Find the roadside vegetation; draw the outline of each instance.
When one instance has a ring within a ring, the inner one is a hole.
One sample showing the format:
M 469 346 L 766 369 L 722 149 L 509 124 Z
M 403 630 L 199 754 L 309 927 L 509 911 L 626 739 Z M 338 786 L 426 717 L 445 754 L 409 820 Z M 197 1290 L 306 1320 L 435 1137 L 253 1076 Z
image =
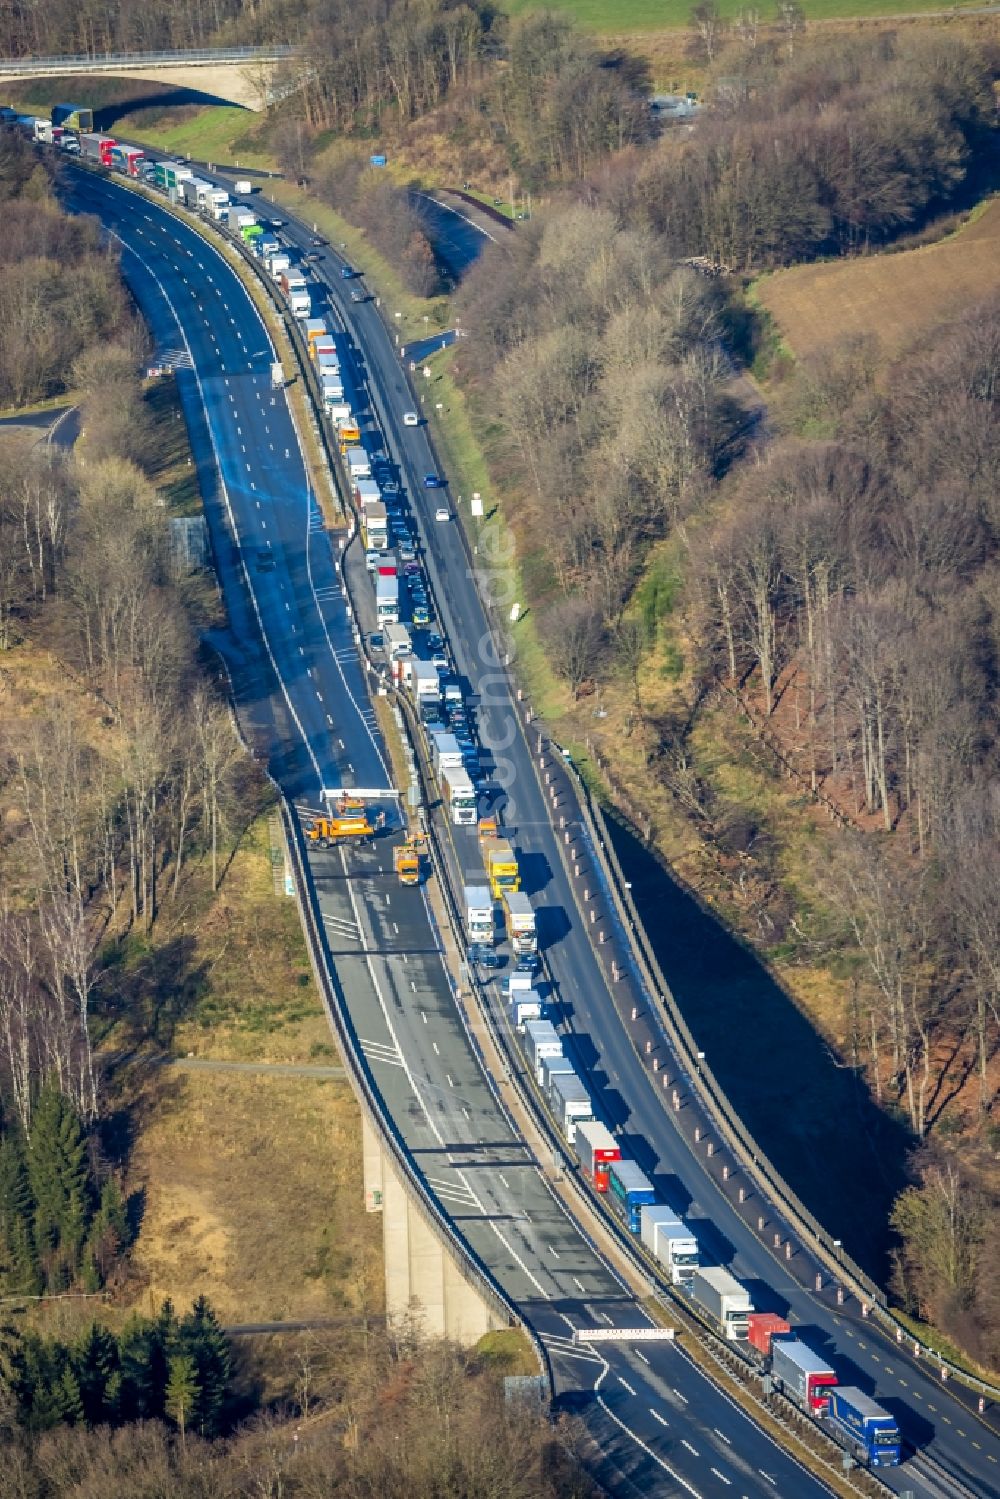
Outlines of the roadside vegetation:
M 710 107 L 682 128 L 659 128 L 646 107 L 652 72 L 633 56 L 576 29 L 568 16 L 440 4 L 375 13 L 305 7 L 291 31 L 309 47 L 310 75 L 253 133 L 285 175 L 284 200 L 317 203 L 381 252 L 369 262 L 413 325 L 442 315 L 437 272 L 405 195 L 412 182 L 468 182 L 486 197 L 533 194 L 533 216 L 471 272 L 453 304 L 470 335 L 435 370 L 440 429 L 463 480 L 500 507 L 522 619 L 513 633 L 537 707 L 634 823 L 765 957 L 913 1149 L 890 1223 L 894 1293 L 913 1314 L 935 1322 L 985 1364 L 1000 1365 L 998 1116 L 1000 1004 L 995 676 L 998 289 L 989 210 L 950 241 L 912 248 L 954 226 L 995 187 L 997 47 L 987 28 L 979 46 L 953 26 L 810 35 L 808 6 L 732 12 L 707 0 L 688 12 L 686 45 Z M 131 923 L 141 926 L 163 898 L 133 871 Z M 261 7 L 252 39 L 291 34 L 287 17 Z M 733 371 L 729 351 L 770 381 L 763 392 Z M 174 859 L 178 824 L 169 820 L 156 846 Z M 238 34 L 235 2 L 214 35 Z M 598 29 L 606 12 L 595 3 L 584 16 Z

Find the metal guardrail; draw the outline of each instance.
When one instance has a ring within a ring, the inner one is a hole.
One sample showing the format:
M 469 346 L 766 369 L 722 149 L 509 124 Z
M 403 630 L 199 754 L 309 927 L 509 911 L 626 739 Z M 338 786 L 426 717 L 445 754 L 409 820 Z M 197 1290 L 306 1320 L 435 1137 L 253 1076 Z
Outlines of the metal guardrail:
M 836 1246 L 828 1232 L 801 1201 L 743 1123 L 699 1049 L 657 961 L 623 873 L 602 810 L 571 763 L 566 761 L 566 768 L 575 785 L 578 803 L 592 842 L 595 858 L 602 864 L 609 889 L 618 908 L 620 920 L 650 994 L 659 999 L 670 1038 L 693 1076 L 701 1081 L 700 1096 L 750 1176 L 755 1176 L 807 1244 L 824 1260 L 830 1270 L 845 1282 L 863 1305 L 869 1305 L 898 1342 L 907 1341 L 917 1355 L 935 1363 L 952 1378 L 992 1401 L 1000 1400 L 1000 1388 L 968 1372 L 913 1336 L 891 1312 L 885 1294 L 850 1257 Z
M 55 71 L 94 71 L 112 66 L 126 69 L 143 66 L 202 66 L 283 61 L 301 54 L 301 49 L 288 45 L 276 45 L 271 47 L 179 50 L 154 52 L 74 54 L 26 58 L 0 58 L 0 74 L 21 73 L 28 75 Z

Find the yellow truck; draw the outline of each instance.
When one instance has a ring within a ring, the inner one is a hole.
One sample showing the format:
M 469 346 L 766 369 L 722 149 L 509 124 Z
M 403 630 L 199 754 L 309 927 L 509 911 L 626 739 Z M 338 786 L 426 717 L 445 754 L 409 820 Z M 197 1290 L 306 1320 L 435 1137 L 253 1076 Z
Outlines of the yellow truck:
M 415 835 L 397 846 L 394 852 L 394 867 L 401 884 L 411 886 L 419 884 L 423 866 L 422 852 L 423 840 Z
M 487 843 L 485 850 L 486 869 L 492 896 L 496 900 L 502 899 L 504 891 L 518 891 L 520 887 L 520 875 L 515 854 L 510 842 L 498 839 Z

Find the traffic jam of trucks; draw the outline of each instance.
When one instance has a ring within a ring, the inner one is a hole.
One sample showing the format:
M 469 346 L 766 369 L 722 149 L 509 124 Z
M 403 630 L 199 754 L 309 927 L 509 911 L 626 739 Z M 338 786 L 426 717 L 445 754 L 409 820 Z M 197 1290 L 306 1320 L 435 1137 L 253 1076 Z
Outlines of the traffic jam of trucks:
M 755 1310 L 750 1292 L 725 1266 L 703 1265 L 696 1232 L 659 1194 L 638 1163 L 628 1158 L 592 1100 L 541 989 L 538 928 L 531 896 L 523 890 L 518 852 L 496 809 L 480 807 L 484 773 L 471 705 L 435 626 L 429 586 L 413 519 L 370 417 L 360 420 L 367 407 L 348 341 L 315 307 L 309 268 L 253 212 L 179 162 L 147 161 L 142 151 L 93 130 L 93 112 L 78 104 L 55 105 L 48 120 L 4 110 L 0 117 L 42 143 L 61 147 L 109 170 L 154 186 L 188 209 L 221 224 L 257 258 L 301 327 L 319 381 L 323 406 L 344 461 L 373 590 L 377 627 L 371 646 L 384 654 L 394 688 L 407 696 L 422 733 L 444 816 L 454 829 L 474 827 L 482 873 L 468 874 L 461 895 L 468 958 L 486 970 L 512 965 L 501 984 L 509 1027 L 523 1055 L 526 1071 L 590 1188 L 615 1214 L 675 1291 L 717 1336 L 737 1345 L 770 1383 L 858 1462 L 875 1469 L 901 1461 L 900 1433 L 893 1416 L 860 1389 L 841 1385 L 831 1364 L 775 1313 Z M 373 840 L 385 824 L 384 814 L 345 796 L 310 822 L 305 835 L 315 847 L 358 846 Z M 425 875 L 424 844 L 414 833 L 396 847 L 393 866 L 402 885 L 417 885 Z M 356 282 L 358 272 L 345 266 L 345 278 Z M 234 185 L 248 197 L 249 182 Z

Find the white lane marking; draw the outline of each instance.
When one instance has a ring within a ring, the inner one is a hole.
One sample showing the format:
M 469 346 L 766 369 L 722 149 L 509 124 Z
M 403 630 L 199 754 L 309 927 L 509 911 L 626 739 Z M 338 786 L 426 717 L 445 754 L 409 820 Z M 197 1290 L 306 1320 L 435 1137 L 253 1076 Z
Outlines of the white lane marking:
M 732 1445 L 729 1437 L 717 1427 L 714 1428 L 716 1434 L 728 1445 Z
M 584 1285 L 583 1284 L 578 1277 L 574 1275 L 572 1278 L 581 1293 L 582 1294 L 586 1294 Z
M 660 1424 L 665 1427 L 669 1426 L 668 1421 L 658 1412 L 654 1408 L 649 1408 L 650 1415 Z
M 495 1223 L 491 1222 L 490 1226 L 495 1235 L 502 1243 L 515 1262 L 538 1292 L 546 1300 L 551 1300 L 550 1294 L 546 1291 L 537 1278 L 528 1268 L 524 1262 L 508 1241 Z M 476 1205 L 483 1211 L 481 1203 Z
M 558 1252 L 551 1244 L 546 1246 L 551 1254 L 557 1259 L 561 1258 L 560 1257 Z
M 633 1349 L 633 1351 L 638 1358 L 648 1366 L 650 1366 L 650 1361 L 642 1351 L 638 1349 Z
M 718 1469 L 713 1466 L 710 1471 L 726 1485 L 731 1486 L 732 1481 Z
M 672 1387 L 674 1393 L 685 1405 L 688 1403 L 688 1399 L 678 1390 L 674 1387 Z
M 635 1390 L 620 1374 L 618 1377 L 619 1382 L 628 1392 L 634 1398 L 636 1394 Z
M 432 1042 L 433 1049 L 436 1055 L 440 1055 L 438 1044 L 436 1042 Z
M 594 1386 L 598 1401 L 605 1413 L 622 1431 L 678 1485 L 695 1499 L 702 1499 L 701 1494 L 662 1458 L 619 1417 L 611 1410 L 600 1391 L 600 1387 L 610 1367 L 605 1361 L 604 1367 Z
M 505 1189 L 509 1190 L 509 1185 L 506 1179 L 502 1173 L 498 1173 L 498 1178 L 500 1182 L 501 1182 Z
M 684 1447 L 696 1457 L 700 1457 L 700 1452 L 686 1439 L 681 1438 L 681 1440 Z
M 447 1083 L 450 1087 L 454 1088 L 454 1083 L 450 1075 L 446 1073 L 445 1075 Z

